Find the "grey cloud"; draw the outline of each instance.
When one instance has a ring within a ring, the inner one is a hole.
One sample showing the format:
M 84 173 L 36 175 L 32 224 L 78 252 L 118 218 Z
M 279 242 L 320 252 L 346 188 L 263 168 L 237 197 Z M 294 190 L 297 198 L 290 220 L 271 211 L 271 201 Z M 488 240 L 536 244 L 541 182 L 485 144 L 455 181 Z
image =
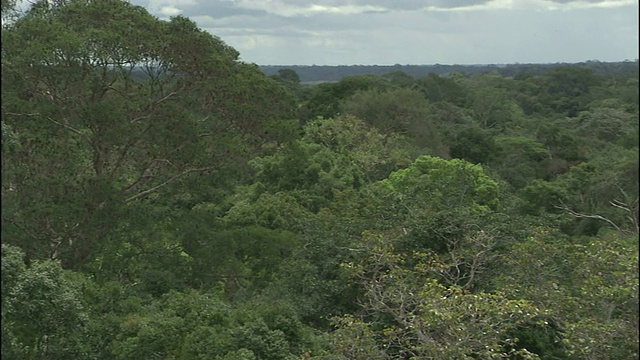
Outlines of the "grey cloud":
M 421 21 L 420 12 L 392 12 L 388 13 L 364 13 L 349 15 L 347 22 L 344 17 L 331 14 L 319 14 L 308 17 L 288 17 L 272 15 L 258 17 L 245 15 L 223 18 L 197 16 L 192 18 L 201 26 L 205 28 L 246 33 L 247 34 L 254 33 L 275 35 L 288 37 L 293 36 L 309 36 L 314 33 L 336 34 L 334 36 L 341 36 L 350 31 L 356 31 L 362 33 L 387 29 L 397 32 L 403 29 L 412 29 L 418 31 L 433 32 L 450 31 L 456 23 L 448 20 L 458 15 L 447 13 L 435 13 L 430 16 L 431 21 Z
M 143 5 L 154 12 L 166 5 L 179 9 L 204 29 L 220 37 L 227 43 L 240 51 L 242 60 L 264 64 L 293 64 L 474 63 L 581 61 L 590 59 L 613 60 L 637 58 L 637 0 L 531 0 L 527 1 L 449 0 L 400 0 L 394 1 L 348 0 L 132 0 L 133 4 Z M 601 28 L 594 28 L 593 23 L 603 23 Z M 554 11 L 530 11 L 534 9 Z
M 130 2 L 158 11 L 163 6 L 170 6 L 180 10 L 181 14 L 188 17 L 207 16 L 218 19 L 241 16 L 249 16 L 263 19 L 271 17 L 301 18 L 307 20 L 316 17 L 324 19 L 323 15 L 330 15 L 331 17 L 350 16 L 365 14 L 388 13 L 398 11 L 406 12 L 428 8 L 445 9 L 452 9 L 484 4 L 491 0 L 407 0 L 385 1 L 359 0 L 279 0 L 267 2 L 263 0 L 134 0 Z
M 232 0 L 207 0 L 185 1 L 168 0 L 164 1 L 160 0 L 130 0 L 132 4 L 142 6 L 148 9 L 152 12 L 163 6 L 171 6 L 181 10 L 181 15 L 191 17 L 206 15 L 216 18 L 222 18 L 245 15 L 258 17 L 267 15 L 267 11 L 256 9 L 252 9 L 239 6 Z
M 259 17 L 268 15 L 267 11 L 256 9 L 252 9 L 238 6 L 234 1 L 216 0 L 201 0 L 197 6 L 191 7 L 185 7 L 183 15 L 190 17 L 206 15 L 215 18 L 223 18 L 243 15 Z
M 427 8 L 450 9 L 480 5 L 491 2 L 491 0 L 407 0 L 385 1 L 359 0 L 284 0 L 274 1 L 267 3 L 260 0 L 237 0 L 233 1 L 223 1 L 224 5 L 236 9 L 258 9 L 275 15 L 283 13 L 283 9 L 301 9 L 297 12 L 293 11 L 286 17 L 304 17 L 317 16 L 323 13 L 322 11 L 310 12 L 303 11 L 306 9 L 321 8 L 346 9 L 358 9 L 351 12 L 346 12 L 342 15 L 353 15 L 353 13 L 382 13 L 386 12 L 419 10 Z M 339 15 L 339 11 L 334 12 L 328 11 L 334 16 Z M 218 3 L 221 1 L 214 1 L 211 3 Z
M 490 2 L 492 0 L 405 0 L 385 1 L 359 0 L 331 0 L 311 1 L 289 0 L 284 0 L 283 2 L 298 6 L 314 4 L 330 6 L 341 6 L 354 5 L 363 6 L 367 5 L 383 7 L 391 11 L 394 10 L 418 10 L 426 7 L 447 8 L 454 8 L 478 5 Z
M 402 10 L 415 10 L 422 9 L 428 7 L 432 7 L 446 9 L 450 9 L 470 6 L 479 5 L 490 2 L 490 0 L 432 0 L 420 1 L 416 0 L 414 1 L 403 1 L 393 2 L 393 9 Z
M 599 3 L 612 2 L 609 0 L 543 0 L 545 1 L 554 3 L 565 4 L 573 3 L 578 2 Z

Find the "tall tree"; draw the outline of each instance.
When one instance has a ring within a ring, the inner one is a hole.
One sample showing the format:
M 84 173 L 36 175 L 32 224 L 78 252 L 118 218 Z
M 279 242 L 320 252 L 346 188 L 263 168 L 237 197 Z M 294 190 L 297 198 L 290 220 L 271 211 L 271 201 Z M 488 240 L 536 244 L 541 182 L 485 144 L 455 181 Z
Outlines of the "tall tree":
M 14 150 L 3 152 L 3 197 L 7 196 L 3 221 L 3 239 L 24 246 L 29 256 L 59 258 L 68 266 L 77 266 L 95 257 L 113 230 L 122 230 L 118 224 L 124 213 L 134 217 L 152 213 L 139 206 L 157 200 L 161 193 L 175 184 L 199 176 L 216 174 L 229 165 L 240 164 L 247 155 L 261 151 L 266 142 L 278 141 L 280 121 L 294 118 L 292 100 L 280 86 L 260 73 L 257 67 L 239 62 L 237 51 L 183 17 L 176 17 L 167 22 L 156 19 L 140 7 L 118 0 L 75 0 L 58 3 L 40 1 L 3 32 L 2 118 L 20 144 Z M 135 221 L 119 224 L 130 227 Z

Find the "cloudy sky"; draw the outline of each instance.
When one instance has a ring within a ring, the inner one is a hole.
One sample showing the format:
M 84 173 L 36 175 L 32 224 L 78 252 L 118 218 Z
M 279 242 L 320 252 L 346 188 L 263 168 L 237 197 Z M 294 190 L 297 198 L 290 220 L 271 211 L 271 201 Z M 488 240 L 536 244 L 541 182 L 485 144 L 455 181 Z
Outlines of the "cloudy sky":
M 578 62 L 588 60 L 611 61 L 633 60 L 638 58 L 638 0 L 391 0 L 385 1 L 363 0 L 130 0 L 134 4 L 143 6 L 156 16 L 164 18 L 180 14 L 192 19 L 202 28 L 219 37 L 241 53 L 241 60 L 262 65 L 320 65 L 467 64 L 488 64 Z

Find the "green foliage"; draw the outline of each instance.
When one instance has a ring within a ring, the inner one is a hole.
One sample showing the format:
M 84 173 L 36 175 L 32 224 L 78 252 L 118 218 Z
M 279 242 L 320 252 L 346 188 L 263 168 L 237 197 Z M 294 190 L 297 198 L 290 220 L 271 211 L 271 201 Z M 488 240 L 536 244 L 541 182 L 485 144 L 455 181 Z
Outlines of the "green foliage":
M 191 283 L 200 287 L 207 288 L 224 286 L 228 296 L 233 297 L 242 289 L 248 286 L 259 288 L 264 286 L 271 278 L 273 269 L 278 267 L 283 260 L 288 258 L 298 245 L 298 240 L 293 232 L 280 229 L 272 229 L 252 224 L 240 226 L 231 226 L 227 228 L 212 228 L 208 230 L 204 227 L 198 232 L 191 230 L 185 234 L 186 251 L 192 260 L 192 271 L 189 277 Z
M 590 95 L 591 87 L 598 85 L 600 81 L 599 77 L 595 75 L 591 69 L 584 67 L 558 67 L 548 72 L 544 77 L 546 83 L 545 92 L 543 96 L 544 102 L 550 104 L 549 107 L 558 112 L 563 113 L 570 117 L 574 117 L 585 108 L 587 103 L 591 100 Z
M 405 266 L 406 256 L 393 254 L 393 240 L 383 235 L 365 234 L 362 240 L 368 251 L 357 261 L 344 264 L 347 269 L 365 288 L 364 314 L 355 319 L 350 317 L 338 318 L 336 324 L 342 328 L 336 335 L 337 344 L 344 355 L 360 354 L 367 349 L 367 356 L 397 358 L 499 358 L 506 354 L 513 355 L 519 354 L 534 359 L 527 350 L 509 351 L 508 347 L 517 344 L 517 340 L 506 337 L 507 332 L 538 314 L 539 310 L 526 301 L 509 299 L 502 294 L 470 293 L 455 286 L 445 287 L 424 273 L 430 266 L 429 255 L 425 254 L 424 261 L 411 266 Z M 358 342 L 344 340 L 344 334 L 357 334 L 363 338 Z
M 155 356 L 179 359 L 293 359 L 305 353 L 310 354 L 314 353 L 321 354 L 323 350 L 314 345 L 316 335 L 298 320 L 295 314 L 288 305 L 281 303 L 266 303 L 250 304 L 235 310 L 222 301 L 214 294 L 186 291 L 168 293 L 139 312 L 129 313 L 123 317 L 120 335 L 113 344 L 113 351 L 116 359 L 151 358 Z
M 486 75 L 473 78 L 469 80 L 469 87 L 474 91 L 470 94 L 467 107 L 472 111 L 475 121 L 485 129 L 491 129 L 495 131 L 505 131 L 512 127 L 524 114 L 521 108 L 508 92 L 507 87 L 508 82 L 499 76 Z
M 516 347 L 527 351 L 537 355 L 541 359 L 574 359 L 563 340 L 566 329 L 561 325 L 552 317 L 537 316 L 513 329 L 510 336 L 518 339 Z
M 538 305 L 550 310 L 556 320 L 562 323 L 565 329 L 562 343 L 579 358 L 592 357 L 605 359 L 624 358 L 633 358 L 638 352 L 637 331 L 637 290 L 638 285 L 637 266 L 638 262 L 637 237 L 621 238 L 614 234 L 597 238 L 585 238 L 576 243 L 577 238 L 571 240 L 549 229 L 539 229 L 536 234 L 522 242 L 514 244 L 505 257 L 503 265 L 504 272 L 497 279 L 499 288 L 514 297 L 531 299 Z M 621 343 L 620 353 L 616 353 L 613 343 Z M 552 346 L 554 341 L 547 340 L 545 346 Z M 546 353 L 554 349 L 547 348 Z
M 351 114 L 361 119 L 370 126 L 374 127 L 383 134 L 388 135 L 394 133 L 406 136 L 412 140 L 421 153 L 427 152 L 435 155 L 447 157 L 447 150 L 442 143 L 441 136 L 429 117 L 430 107 L 423 94 L 419 90 L 405 89 L 394 89 L 385 91 L 371 90 L 357 92 L 346 101 L 343 106 L 344 113 Z
M 460 126 L 455 130 L 450 133 L 448 137 L 450 153 L 451 157 L 465 160 L 474 163 L 489 163 L 497 152 L 497 146 L 494 139 L 488 131 L 483 129 L 476 125 L 472 124 L 468 126 Z
M 548 151 L 537 140 L 524 136 L 518 136 L 516 137 L 500 137 L 496 138 L 496 144 L 498 148 L 498 152 L 492 163 L 502 178 L 515 188 L 519 189 L 527 185 L 535 179 L 544 177 L 544 169 L 543 162 L 549 155 Z M 499 158 L 499 164 L 495 164 L 497 160 Z
M 553 186 L 561 190 L 565 195 L 562 202 L 554 204 L 575 217 L 576 221 L 572 230 L 566 230 L 570 233 L 586 234 L 593 235 L 602 227 L 610 227 L 638 235 L 638 214 L 637 210 L 638 186 L 638 150 L 627 150 L 619 148 L 612 148 L 607 151 L 603 151 L 589 162 L 580 164 L 571 168 L 567 173 L 561 176 L 554 182 Z
M 24 13 L 16 12 L 15 1 L 2 1 L 2 357 L 24 359 L 418 359 L 625 359 L 638 357 L 638 80 L 634 63 L 531 66 L 492 68 L 492 73 L 470 77 L 451 72 L 465 68 L 436 66 L 450 74 L 414 78 L 402 72 L 346 77 L 334 83 L 303 85 L 293 67 L 267 78 L 257 65 L 240 62 L 238 52 L 182 15 L 163 22 L 124 0 L 37 1 Z
M 381 76 L 387 79 L 392 83 L 398 86 L 404 87 L 408 87 L 411 86 L 414 81 L 414 78 L 406 73 L 402 71 L 395 71 L 388 73 Z
M 519 196 L 524 200 L 521 204 L 521 211 L 527 214 L 536 215 L 540 215 L 546 212 L 552 214 L 560 212 L 562 204 L 566 202 L 567 196 L 566 190 L 557 182 L 548 182 L 540 179 L 532 180 L 532 183 L 519 191 Z
M 0 8 L 3 14 L 8 11 L 11 11 L 16 5 L 17 1 L 15 0 L 2 0 L 2 1 L 0 4 Z
M 449 149 L 449 155 L 454 158 L 460 158 L 475 163 L 488 163 L 496 154 L 498 149 L 495 143 L 494 135 L 491 130 L 485 128 L 478 122 L 474 120 L 472 111 L 445 101 L 432 104 L 429 115 L 430 120 L 439 130 L 442 135 L 442 141 Z
M 499 204 L 497 183 L 486 175 L 480 165 L 475 165 L 459 159 L 446 160 L 429 156 L 421 156 L 406 169 L 399 170 L 391 174 L 388 179 L 383 181 L 382 183 L 401 196 L 409 199 L 424 198 L 423 202 L 430 204 L 432 209 L 436 211 L 451 208 L 468 208 L 472 211 L 485 211 L 498 209 Z
M 545 148 L 549 150 L 549 156 L 550 162 L 547 168 L 547 177 L 553 178 L 560 173 L 565 172 L 572 163 L 586 160 L 588 152 L 585 142 L 585 139 L 577 134 L 575 122 L 567 119 L 555 119 L 549 120 L 537 117 L 527 121 L 526 128 L 531 132 L 536 134 L 536 138 Z M 565 166 L 553 169 L 551 165 L 551 160 L 562 160 L 566 161 Z
M 2 244 L 2 269 L 1 273 L 2 277 L 2 293 L 4 294 L 9 292 L 9 290 L 13 288 L 18 281 L 19 276 L 26 271 L 26 265 L 24 261 L 24 253 L 19 248 L 10 245 Z
M 448 102 L 459 106 L 463 106 L 467 100 L 468 92 L 459 82 L 459 78 L 455 74 L 447 77 L 441 76 L 431 72 L 428 76 L 417 78 L 415 82 L 416 88 L 423 92 L 428 100 L 435 102 Z
M 244 348 L 248 348 L 257 358 L 270 360 L 283 359 L 290 353 L 289 345 L 282 330 L 271 330 L 263 321 L 256 321 L 242 326 L 236 330 L 235 335 Z
M 273 80 L 263 76 L 257 66 L 239 63 L 238 52 L 219 39 L 198 28 L 192 20 L 177 16 L 166 22 L 158 20 L 141 8 L 120 0 L 98 1 L 76 0 L 53 5 L 42 1 L 3 31 L 3 100 L 3 136 L 15 142 L 11 152 L 3 153 L 3 177 L 13 190 L 9 216 L 2 218 L 15 242 L 27 249 L 29 257 L 41 258 L 54 256 L 51 247 L 66 266 L 80 268 L 103 251 L 101 244 L 114 241 L 114 229 L 119 229 L 137 203 L 146 200 L 159 201 L 177 181 L 194 186 L 200 175 L 221 172 L 232 166 L 241 177 L 240 165 L 249 157 L 296 136 L 290 120 L 295 116 L 293 98 Z M 142 224 L 152 219 L 142 220 L 144 214 L 136 214 Z M 128 223 L 129 231 L 139 232 Z
M 600 107 L 580 114 L 579 119 L 580 126 L 578 132 L 581 136 L 593 141 L 608 143 L 615 143 L 621 140 L 624 135 L 633 131 L 639 127 L 637 114 L 635 115 L 618 108 L 608 107 Z
M 390 171 L 407 162 L 408 156 L 401 146 L 401 140 L 393 136 L 386 138 L 378 132 L 366 127 L 359 119 L 349 116 L 332 119 L 318 119 L 305 125 L 303 138 L 286 145 L 273 155 L 255 158 L 250 163 L 256 171 L 256 181 L 268 192 L 288 191 L 301 204 L 316 213 L 320 208 L 326 207 L 336 191 L 341 191 L 352 188 L 356 189 L 373 180 L 387 175 Z
M 382 90 L 390 88 L 389 82 L 385 79 L 381 77 L 372 75 L 363 75 L 359 76 L 352 76 L 346 77 L 335 83 L 324 83 L 316 86 L 312 95 L 309 100 L 305 105 L 305 113 L 304 120 L 320 117 L 325 118 L 333 118 L 340 114 L 341 103 L 347 99 L 358 91 L 378 89 L 376 90 Z
M 393 170 L 406 165 L 410 161 L 405 138 L 391 134 L 385 134 L 367 125 L 364 120 L 353 116 L 346 115 L 331 119 L 318 119 L 307 124 L 304 128 L 304 141 L 323 145 L 332 151 L 344 156 L 349 155 L 352 162 L 365 172 L 365 181 L 379 180 L 386 177 Z
M 217 356 L 232 349 L 232 339 L 228 327 L 229 323 L 230 308 L 213 294 L 201 294 L 194 291 L 187 291 L 182 293 L 170 292 L 138 313 L 137 312 L 126 314 L 121 323 L 120 335 L 112 345 L 112 351 L 117 359 L 128 359 L 151 358 L 158 356 L 165 358 L 181 358 L 185 355 L 207 356 Z M 200 335 L 210 333 L 217 335 L 212 338 L 204 338 Z
M 27 266 L 23 263 L 24 254 L 17 248 L 2 244 L 2 320 L 3 354 L 12 354 L 16 357 L 30 359 L 40 358 L 57 359 L 84 357 L 88 355 L 83 339 L 88 318 L 78 289 L 71 274 L 61 268 L 59 262 L 49 261 L 36 261 Z
M 269 77 L 278 82 L 290 93 L 300 102 L 306 99 L 307 92 L 303 87 L 300 82 L 300 78 L 294 70 L 290 69 L 280 69 L 277 75 L 273 75 Z
M 335 348 L 337 353 L 342 355 L 345 359 L 367 360 L 372 359 L 387 359 L 386 354 L 376 345 L 376 335 L 369 325 L 361 320 L 350 315 L 346 315 L 334 319 L 334 324 L 337 329 L 333 332 L 332 336 Z

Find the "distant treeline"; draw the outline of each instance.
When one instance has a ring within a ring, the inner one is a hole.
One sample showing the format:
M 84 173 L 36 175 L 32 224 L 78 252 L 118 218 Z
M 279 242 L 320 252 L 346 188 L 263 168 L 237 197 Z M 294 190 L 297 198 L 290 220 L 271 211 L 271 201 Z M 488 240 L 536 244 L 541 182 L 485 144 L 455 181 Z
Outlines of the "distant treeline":
M 334 66 L 314 65 L 310 66 L 300 65 L 283 66 L 279 65 L 264 65 L 259 68 L 267 75 L 276 75 L 280 69 L 292 69 L 299 75 L 301 82 L 311 83 L 316 82 L 327 82 L 338 81 L 344 77 L 348 76 L 369 74 L 382 75 L 399 71 L 414 77 L 421 77 L 433 73 L 440 75 L 446 75 L 452 73 L 460 73 L 468 76 L 489 73 L 497 73 L 503 76 L 510 77 L 521 75 L 539 75 L 559 66 L 585 66 L 593 69 L 595 74 L 604 75 L 615 73 L 638 73 L 638 59 L 633 61 L 613 62 L 589 61 L 580 63 L 528 64 L 511 64 L 505 65 L 499 64 L 477 65 L 402 65 L 398 64 L 389 66 L 369 65 L 344 65 Z

